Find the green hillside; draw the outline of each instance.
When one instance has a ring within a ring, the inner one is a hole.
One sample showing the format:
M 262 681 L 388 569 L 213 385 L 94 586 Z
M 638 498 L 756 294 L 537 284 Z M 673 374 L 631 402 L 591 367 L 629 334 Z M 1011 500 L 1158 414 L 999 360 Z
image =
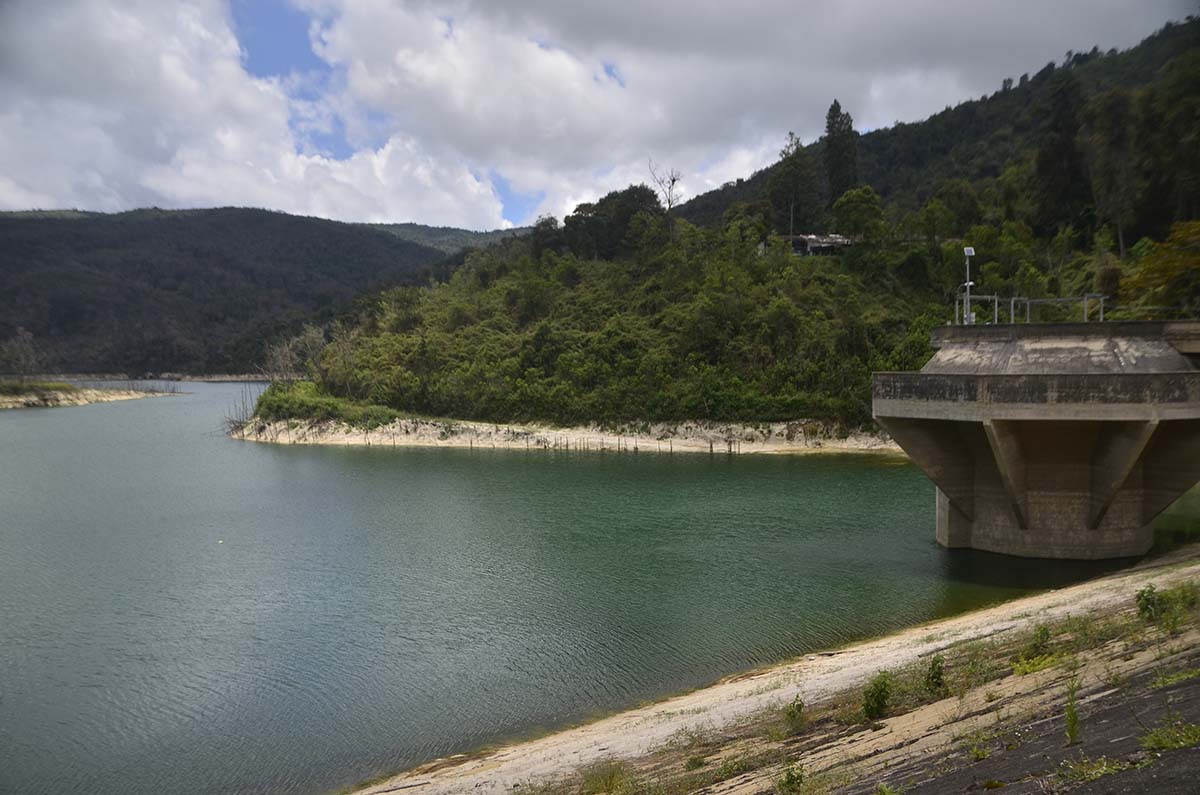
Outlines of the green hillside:
M 298 329 L 303 320 L 328 320 L 363 290 L 426 280 L 426 270 L 443 258 L 443 251 L 362 226 L 250 209 L 224 209 L 183 211 L 144 210 L 115 214 L 67 212 L 0 212 L 0 340 L 11 338 L 19 327 L 31 332 L 47 369 L 80 372 L 236 372 L 252 370 L 260 361 L 263 346 L 274 336 Z
M 412 223 L 395 223 L 391 224 L 368 224 L 370 228 L 377 229 L 415 243 L 437 249 L 448 255 L 453 254 L 467 248 L 480 248 L 504 239 L 528 233 L 529 227 L 523 227 L 479 232 L 451 227 L 435 227 Z
M 1174 102 L 1180 93 L 1195 96 L 1194 86 L 1182 86 L 1163 70 L 1181 55 L 1194 61 L 1200 41 L 1200 19 L 1189 18 L 1185 23 L 1170 24 L 1129 51 L 1071 53 L 1061 65 L 1047 64 L 1012 79 L 991 95 L 962 102 L 920 122 L 900 124 L 862 134 L 858 140 L 858 162 L 861 182 L 871 186 L 895 213 L 919 210 L 949 180 L 966 180 L 977 193 L 1012 191 L 1030 168 L 1064 91 L 1077 92 L 1081 103 L 1115 87 L 1136 90 L 1154 84 Z M 780 168 L 777 164 L 690 200 L 679 208 L 679 216 L 700 225 L 720 225 L 724 213 L 735 204 L 767 200 L 770 176 Z M 1158 207 L 1148 206 L 1137 222 L 1140 234 L 1164 235 L 1171 218 Z M 823 168 L 824 139 L 806 146 L 818 173 L 818 189 L 826 205 L 831 204 Z M 828 227 L 831 221 L 827 215 L 814 224 L 816 231 Z M 1059 218 L 1031 218 L 1052 228 Z M 1186 127 L 1196 136 L 1194 116 Z M 1192 138 L 1193 153 L 1200 145 Z
M 870 371 L 917 368 L 928 355 L 928 331 L 951 318 L 954 295 L 963 279 L 961 247 L 974 245 L 976 292 L 1035 298 L 1104 293 L 1110 317 L 1187 317 L 1200 311 L 1200 20 L 1165 28 L 1129 53 L 1080 54 L 981 101 L 967 102 L 923 122 L 857 136 L 847 109 L 831 105 L 825 138 L 813 147 L 788 138 L 778 165 L 667 214 L 653 190 L 639 185 L 580 206 L 562 223 L 543 220 L 528 235 L 467 254 L 445 285 L 393 289 L 365 298 L 347 324 L 310 331 L 280 355 L 280 372 L 307 369 L 310 381 L 272 386 L 257 411 L 262 418 L 338 418 L 370 424 L 407 412 L 496 421 L 607 422 L 697 419 L 756 421 L 810 418 L 855 425 L 870 422 Z M 856 241 L 836 257 L 799 257 L 781 236 L 799 218 L 799 230 L 834 229 Z M 1039 307 L 1038 320 L 1077 318 L 1079 306 Z

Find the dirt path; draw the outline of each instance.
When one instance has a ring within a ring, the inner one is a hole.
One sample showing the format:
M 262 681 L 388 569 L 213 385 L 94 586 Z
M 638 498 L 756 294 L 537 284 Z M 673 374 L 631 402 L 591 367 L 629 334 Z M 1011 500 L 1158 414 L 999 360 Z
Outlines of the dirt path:
M 605 718 L 592 723 L 486 753 L 442 759 L 360 790 L 361 795 L 404 792 L 426 795 L 453 793 L 502 793 L 518 785 L 559 777 L 602 759 L 639 759 L 688 732 L 711 732 L 732 725 L 798 697 L 809 705 L 856 687 L 879 670 L 898 668 L 965 641 L 989 638 L 1031 628 L 1034 624 L 1129 605 L 1134 593 L 1149 582 L 1161 587 L 1200 576 L 1200 547 L 1191 547 L 1114 575 L 910 629 L 903 632 L 755 672 L 731 677 L 707 688 Z

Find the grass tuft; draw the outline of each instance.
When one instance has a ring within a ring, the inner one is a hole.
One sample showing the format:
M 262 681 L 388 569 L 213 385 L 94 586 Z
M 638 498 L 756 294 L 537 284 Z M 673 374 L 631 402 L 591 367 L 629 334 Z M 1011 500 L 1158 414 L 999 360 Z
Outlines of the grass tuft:
M 1174 750 L 1193 747 L 1200 744 L 1200 725 L 1184 722 L 1177 715 L 1163 722 L 1163 724 L 1153 729 L 1141 738 L 1140 742 L 1143 748 L 1148 751 L 1159 751 Z
M 629 765 L 623 762 L 614 760 L 606 760 L 593 764 L 581 771 L 581 782 L 580 791 L 582 795 L 607 795 L 624 791 L 633 784 L 633 773 Z
M 1058 777 L 1065 781 L 1076 783 L 1083 783 L 1095 781 L 1103 777 L 1129 769 L 1134 766 L 1130 763 L 1120 760 L 1114 760 L 1102 756 L 1096 759 L 1090 759 L 1086 757 L 1065 760 L 1058 772 Z
M 1200 668 L 1192 668 L 1168 673 L 1164 672 L 1157 675 L 1150 685 L 1152 689 L 1160 689 L 1193 679 L 1200 678 Z
M 1077 696 L 1080 684 L 1078 678 L 1072 678 L 1069 682 L 1067 688 L 1067 698 L 1065 710 L 1065 731 L 1068 745 L 1075 745 L 1080 739 L 1080 721 L 1077 702 Z

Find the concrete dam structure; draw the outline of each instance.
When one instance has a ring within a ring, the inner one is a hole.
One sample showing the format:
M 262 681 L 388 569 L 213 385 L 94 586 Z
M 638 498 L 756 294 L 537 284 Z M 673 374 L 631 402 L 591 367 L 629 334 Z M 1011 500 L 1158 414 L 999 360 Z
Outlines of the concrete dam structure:
M 1151 521 L 1200 480 L 1200 322 L 1113 322 L 945 326 L 932 334 L 936 354 L 920 372 L 875 373 L 873 385 L 874 417 L 936 485 L 936 532 L 938 543 L 1026 557 L 1092 559 L 1138 556 L 1148 551 L 1153 541 Z

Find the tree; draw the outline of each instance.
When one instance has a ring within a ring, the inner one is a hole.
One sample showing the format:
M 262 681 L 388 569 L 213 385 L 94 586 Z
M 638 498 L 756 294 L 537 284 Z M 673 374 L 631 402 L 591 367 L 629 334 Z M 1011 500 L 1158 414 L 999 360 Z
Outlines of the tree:
M 979 223 L 982 219 L 982 210 L 977 196 L 970 183 L 962 178 L 948 180 L 942 183 L 934 197 L 939 200 L 946 206 L 954 220 L 951 234 L 962 234 L 970 227 Z
M 15 335 L 10 339 L 0 343 L 0 374 L 5 372 L 16 375 L 23 381 L 39 369 L 41 361 L 41 357 L 33 342 L 33 334 L 26 329 L 18 327 Z
M 1137 123 L 1133 95 L 1125 89 L 1115 88 L 1095 98 L 1086 106 L 1082 115 L 1083 123 L 1080 129 L 1080 142 L 1085 155 L 1088 174 L 1098 214 L 1116 226 L 1119 256 L 1124 259 L 1126 251 L 1124 231 L 1133 219 L 1139 195 L 1136 136 Z
M 810 157 L 798 138 L 790 131 L 787 142 L 780 153 L 781 160 L 772 171 L 767 188 L 775 230 L 793 236 L 797 228 L 811 230 L 818 220 L 819 206 L 817 195 L 816 177 Z
M 933 198 L 928 201 L 918 214 L 918 224 L 926 239 L 933 248 L 939 245 L 942 239 L 950 235 L 955 224 L 955 219 L 954 215 L 939 198 Z
M 843 111 L 839 103 L 835 98 L 827 113 L 824 156 L 827 175 L 829 183 L 831 204 L 848 191 L 858 185 L 857 134 L 854 129 L 851 114 Z
M 683 175 L 676 169 L 669 169 L 662 171 L 656 168 L 651 159 L 648 164 L 652 179 L 657 186 L 665 208 L 669 238 L 674 241 L 674 227 L 672 211 L 679 202 L 681 195 L 679 184 Z
M 1039 114 L 1045 121 L 1035 158 L 1036 221 L 1043 234 L 1062 225 L 1086 222 L 1088 198 L 1086 191 L 1086 177 L 1083 163 L 1077 144 L 1077 133 L 1083 100 L 1078 78 L 1068 69 L 1050 73 L 1047 99 Z
M 1182 308 L 1189 314 L 1200 310 L 1200 222 L 1181 222 L 1173 225 L 1170 237 L 1165 243 L 1157 244 L 1138 262 L 1139 268 L 1127 281 L 1131 295 L 1137 296 L 1143 303 L 1161 306 L 1179 306 L 1182 302 Z
M 1161 71 L 1162 90 L 1161 95 L 1163 123 L 1159 129 L 1165 139 L 1168 161 L 1162 170 L 1174 176 L 1174 220 L 1195 220 L 1200 218 L 1200 51 L 1194 48 L 1170 61 Z
M 858 188 L 853 188 L 840 197 L 834 205 L 833 210 L 837 230 L 840 234 L 867 239 L 877 238 L 882 232 L 883 216 L 880 198 L 869 185 Z
M 267 347 L 260 370 L 261 374 L 270 382 L 290 384 L 298 377 L 313 377 L 319 365 L 320 357 L 326 345 L 324 329 L 312 324 L 306 324 L 303 330 L 300 334 L 280 340 Z

